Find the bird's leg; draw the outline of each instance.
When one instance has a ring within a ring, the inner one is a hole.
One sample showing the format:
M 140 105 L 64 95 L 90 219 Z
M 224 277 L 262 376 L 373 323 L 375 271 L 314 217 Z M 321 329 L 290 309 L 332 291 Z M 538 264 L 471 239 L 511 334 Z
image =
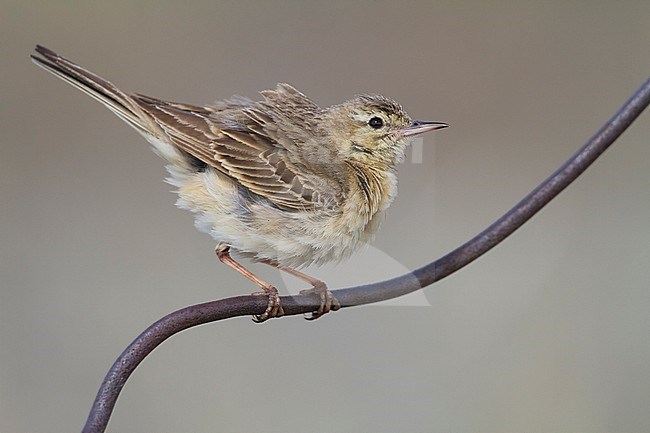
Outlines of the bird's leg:
M 230 247 L 219 244 L 215 249 L 216 255 L 221 262 L 235 270 L 262 288 L 263 292 L 254 292 L 253 295 L 263 295 L 268 296 L 268 306 L 263 314 L 254 316 L 253 320 L 258 323 L 263 322 L 271 318 L 282 316 L 284 313 L 281 305 L 278 291 L 275 287 L 259 278 L 230 256 Z
M 262 263 L 269 265 L 296 277 L 312 285 L 312 289 L 306 289 L 299 292 L 301 295 L 305 295 L 314 293 L 319 295 L 321 302 L 317 311 L 312 312 L 310 316 L 304 318 L 308 320 L 314 320 L 326 314 L 330 311 L 335 311 L 340 309 L 340 303 L 332 294 L 328 289 L 326 284 L 322 281 L 308 275 L 297 270 L 280 264 L 270 260 L 262 260 Z

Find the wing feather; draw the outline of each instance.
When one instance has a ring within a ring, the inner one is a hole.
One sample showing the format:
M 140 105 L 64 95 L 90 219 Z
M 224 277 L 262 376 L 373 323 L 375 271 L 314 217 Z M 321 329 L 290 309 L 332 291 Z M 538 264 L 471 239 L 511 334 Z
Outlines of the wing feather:
M 35 63 L 78 88 L 100 102 L 147 137 L 151 136 L 172 145 L 214 168 L 255 193 L 287 211 L 324 208 L 340 202 L 342 188 L 336 179 L 332 181 L 317 174 L 323 171 L 305 160 L 316 144 L 304 141 L 311 131 L 311 124 L 305 120 L 313 116 L 319 109 L 310 99 L 289 85 L 279 84 L 276 89 L 261 92 L 265 101 L 254 102 L 248 98 L 236 97 L 206 107 L 167 101 L 144 95 L 123 92 L 111 83 L 44 47 L 37 45 L 36 50 L 40 56 L 31 56 Z M 321 158 L 321 166 L 326 163 L 331 170 L 333 158 Z M 284 130 L 277 125 L 294 127 L 293 131 Z M 174 153 L 171 162 L 178 156 Z
M 216 116 L 217 112 L 185 104 L 172 103 L 138 94 L 134 99 L 154 120 L 178 147 L 230 177 L 254 193 L 270 201 L 280 208 L 288 211 L 318 209 L 331 205 L 337 199 L 326 191 L 317 191 L 317 187 L 308 176 L 303 174 L 292 164 L 288 149 L 280 143 L 290 139 L 275 126 L 271 117 L 258 109 L 248 108 L 236 110 L 240 115 L 238 122 L 220 121 Z M 235 123 L 237 128 L 228 125 Z

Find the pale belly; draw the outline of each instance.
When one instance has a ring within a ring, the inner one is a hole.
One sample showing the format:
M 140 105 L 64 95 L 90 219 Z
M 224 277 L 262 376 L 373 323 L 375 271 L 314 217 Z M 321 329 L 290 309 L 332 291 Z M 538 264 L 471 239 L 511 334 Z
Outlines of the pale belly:
M 171 170 L 170 182 L 178 187 L 179 200 L 176 205 L 195 213 L 195 225 L 201 231 L 208 233 L 218 242 L 230 245 L 239 255 L 256 260 L 268 259 L 292 267 L 299 267 L 346 259 L 361 246 L 372 238 L 383 216 L 383 210 L 365 218 L 356 208 L 351 213 L 341 209 L 326 211 L 285 211 L 273 206 L 267 201 L 247 195 L 230 179 L 213 170 L 200 173 L 175 173 Z

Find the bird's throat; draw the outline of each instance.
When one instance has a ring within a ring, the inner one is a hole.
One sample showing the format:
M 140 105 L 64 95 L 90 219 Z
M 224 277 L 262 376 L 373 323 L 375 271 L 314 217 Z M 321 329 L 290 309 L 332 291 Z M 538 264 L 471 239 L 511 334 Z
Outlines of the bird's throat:
M 352 176 L 351 182 L 349 199 L 353 201 L 353 205 L 357 207 L 357 211 L 365 217 L 369 221 L 377 212 L 385 210 L 392 202 L 396 193 L 396 177 L 393 170 L 384 170 L 360 163 L 348 161 Z

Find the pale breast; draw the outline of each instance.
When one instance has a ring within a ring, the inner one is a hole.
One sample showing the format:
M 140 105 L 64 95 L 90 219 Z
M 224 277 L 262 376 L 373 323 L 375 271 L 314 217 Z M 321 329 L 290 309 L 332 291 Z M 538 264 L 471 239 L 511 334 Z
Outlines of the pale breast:
M 383 217 L 384 212 L 395 196 L 396 181 L 393 175 L 388 178 L 379 202 L 370 204 L 360 188 L 352 188 L 341 207 L 328 210 L 292 211 L 282 210 L 265 200 L 248 193 L 229 178 L 214 170 L 197 173 L 172 171 L 171 183 L 178 186 L 178 206 L 196 213 L 195 224 L 198 229 L 211 235 L 216 241 L 227 243 L 241 255 L 256 260 L 268 259 L 293 267 L 337 261 L 347 258 L 363 244 L 371 239 Z

